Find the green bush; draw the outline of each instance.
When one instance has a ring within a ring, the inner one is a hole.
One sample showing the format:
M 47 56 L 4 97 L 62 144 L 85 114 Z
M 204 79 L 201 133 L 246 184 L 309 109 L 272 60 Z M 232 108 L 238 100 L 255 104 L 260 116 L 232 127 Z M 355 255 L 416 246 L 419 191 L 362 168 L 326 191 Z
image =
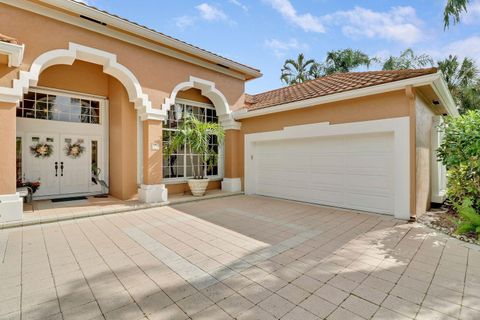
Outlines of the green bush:
M 460 234 L 468 233 L 473 232 L 477 234 L 477 238 L 480 233 L 480 216 L 477 212 L 473 207 L 473 203 L 471 199 L 467 198 L 463 200 L 462 205 L 456 205 L 456 209 L 458 213 L 462 220 L 456 222 L 457 226 L 456 232 Z
M 448 178 L 447 187 L 447 195 L 450 201 L 455 204 L 459 204 L 469 197 L 473 210 L 480 213 L 480 111 L 476 110 L 474 111 L 469 111 L 463 115 L 455 118 L 451 117 L 446 117 L 441 129 L 444 133 L 444 139 L 441 145 L 437 151 L 438 158 L 446 165 Z

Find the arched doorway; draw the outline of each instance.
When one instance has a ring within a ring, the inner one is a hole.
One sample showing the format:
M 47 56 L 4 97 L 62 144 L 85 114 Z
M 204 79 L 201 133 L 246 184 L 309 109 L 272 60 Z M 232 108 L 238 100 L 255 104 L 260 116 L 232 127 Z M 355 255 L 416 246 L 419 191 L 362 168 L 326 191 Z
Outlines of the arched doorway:
M 37 194 L 44 197 L 55 197 L 67 194 L 89 194 L 100 192 L 99 186 L 92 186 L 90 182 L 93 169 L 101 169 L 101 178 L 107 181 L 112 195 L 120 199 L 127 199 L 136 194 L 138 185 L 141 181 L 141 142 L 139 119 L 157 118 L 162 112 L 153 109 L 147 95 L 143 91 L 136 77 L 125 67 L 116 62 L 116 56 L 110 53 L 71 43 L 68 50 L 60 49 L 47 52 L 35 59 L 29 71 L 21 71 L 11 91 L 22 97 L 17 113 L 17 138 L 24 140 L 21 148 L 23 155 L 21 162 L 24 177 L 32 180 L 40 178 L 43 191 Z M 108 79 L 104 92 L 98 93 L 83 89 L 89 85 L 75 72 L 89 68 L 97 72 L 95 79 L 102 77 L 99 73 Z M 47 146 L 49 154 L 43 155 L 33 150 L 42 145 Z M 49 80 L 44 78 L 50 73 L 54 73 Z M 80 155 L 67 154 L 72 150 Z

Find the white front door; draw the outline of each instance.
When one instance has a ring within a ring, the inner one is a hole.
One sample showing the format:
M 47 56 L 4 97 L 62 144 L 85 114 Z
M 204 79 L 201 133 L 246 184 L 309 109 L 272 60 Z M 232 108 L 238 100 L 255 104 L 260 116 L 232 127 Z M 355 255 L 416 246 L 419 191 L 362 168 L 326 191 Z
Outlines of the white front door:
M 85 137 L 72 135 L 61 135 L 60 142 L 61 149 L 60 156 L 60 192 L 64 194 L 88 192 L 91 179 L 91 171 L 88 159 L 88 142 Z
M 59 136 L 56 134 L 40 134 L 28 133 L 26 136 L 26 141 L 23 154 L 25 155 L 25 171 L 24 169 L 25 180 L 35 182 L 39 181 L 41 186 L 35 194 L 35 196 L 46 196 L 60 193 L 60 165 L 59 157 L 60 153 L 59 142 Z
M 25 157 L 24 179 L 27 181 L 40 182 L 40 186 L 35 195 L 36 198 L 41 197 L 50 197 L 71 194 L 81 194 L 94 193 L 102 191 L 101 186 L 92 179 L 92 169 L 101 170 L 98 165 L 102 163 L 101 154 L 101 141 L 100 137 L 91 137 L 78 135 L 58 134 L 26 133 L 26 142 L 23 153 Z

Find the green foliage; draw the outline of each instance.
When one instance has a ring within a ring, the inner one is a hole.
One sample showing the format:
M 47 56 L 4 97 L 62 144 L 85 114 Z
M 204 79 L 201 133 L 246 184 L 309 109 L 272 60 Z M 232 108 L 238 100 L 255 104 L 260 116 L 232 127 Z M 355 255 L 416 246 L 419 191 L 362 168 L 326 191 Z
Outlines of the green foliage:
M 336 73 L 350 72 L 359 67 L 364 66 L 369 67 L 371 63 L 376 61 L 376 58 L 371 58 L 365 53 L 359 50 L 354 50 L 349 48 L 347 49 L 332 51 L 327 52 L 327 55 L 325 61 L 321 66 L 323 67 L 323 75 L 328 75 Z
M 305 59 L 304 53 L 300 53 L 296 60 L 292 59 L 287 59 L 281 71 L 281 76 L 280 78 L 285 84 L 290 85 L 298 84 L 315 78 L 316 71 L 318 67 L 317 63 L 312 59 Z
M 460 19 L 460 14 L 464 12 L 467 12 L 467 8 L 470 3 L 470 0 L 447 0 L 444 11 L 444 28 L 448 28 L 450 25 L 451 20 L 454 24 L 459 23 Z
M 478 235 L 480 235 L 480 215 L 474 207 L 471 198 L 465 198 L 461 204 L 455 206 L 458 213 L 460 217 L 460 220 L 456 222 L 457 226 L 456 232 L 459 234 L 474 232 Z
M 479 70 L 473 59 L 469 58 L 465 58 L 461 61 L 459 61 L 458 57 L 450 55 L 449 57 L 438 62 L 438 68 L 443 74 L 454 99 L 459 108 L 462 113 L 468 110 L 478 109 L 480 105 L 480 91 Z
M 318 63 L 313 59 L 306 59 L 303 53 L 299 54 L 296 59 L 287 59 L 282 67 L 280 80 L 288 85 L 293 85 L 335 73 L 346 72 L 350 72 L 361 66 L 369 67 L 372 62 L 379 61 L 375 58 L 371 58 L 366 54 L 359 50 L 348 49 L 329 51 L 323 63 Z
M 444 124 L 440 128 L 444 134 L 444 139 L 437 152 L 438 157 L 447 168 L 448 172 L 448 198 L 454 203 L 460 203 L 466 198 L 472 199 L 474 210 L 480 210 L 480 111 L 475 111 L 469 111 L 459 117 L 446 117 Z
M 394 70 L 411 69 L 415 69 L 429 67 L 433 67 L 433 59 L 428 55 L 424 54 L 416 55 L 412 49 L 409 48 L 400 53 L 399 57 L 391 56 L 383 62 L 383 70 Z
M 217 153 L 209 147 L 209 141 L 212 136 L 216 136 L 219 143 L 223 142 L 225 134 L 223 128 L 217 123 L 199 121 L 194 115 L 187 114 L 185 118 L 181 123 L 177 131 L 172 133 L 171 142 L 167 145 L 164 146 L 165 152 L 168 156 L 185 146 L 189 149 L 190 159 L 193 166 L 194 178 L 204 178 L 204 171 L 202 168 L 206 166 L 212 166 L 218 161 L 218 157 Z M 192 153 L 200 155 L 198 158 L 199 160 L 195 166 Z

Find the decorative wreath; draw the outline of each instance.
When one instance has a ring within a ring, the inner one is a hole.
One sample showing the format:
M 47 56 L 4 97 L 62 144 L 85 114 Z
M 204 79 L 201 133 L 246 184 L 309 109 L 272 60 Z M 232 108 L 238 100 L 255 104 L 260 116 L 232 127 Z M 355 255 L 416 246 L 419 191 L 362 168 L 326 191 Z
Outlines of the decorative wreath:
M 79 157 L 84 153 L 85 149 L 85 147 L 81 145 L 81 143 L 77 141 L 76 143 L 70 144 L 69 144 L 65 147 L 66 155 L 71 158 L 75 159 Z
M 34 157 L 37 158 L 46 158 L 50 157 L 53 153 L 53 146 L 49 144 L 45 143 L 37 143 L 37 144 L 30 147 L 31 152 Z

